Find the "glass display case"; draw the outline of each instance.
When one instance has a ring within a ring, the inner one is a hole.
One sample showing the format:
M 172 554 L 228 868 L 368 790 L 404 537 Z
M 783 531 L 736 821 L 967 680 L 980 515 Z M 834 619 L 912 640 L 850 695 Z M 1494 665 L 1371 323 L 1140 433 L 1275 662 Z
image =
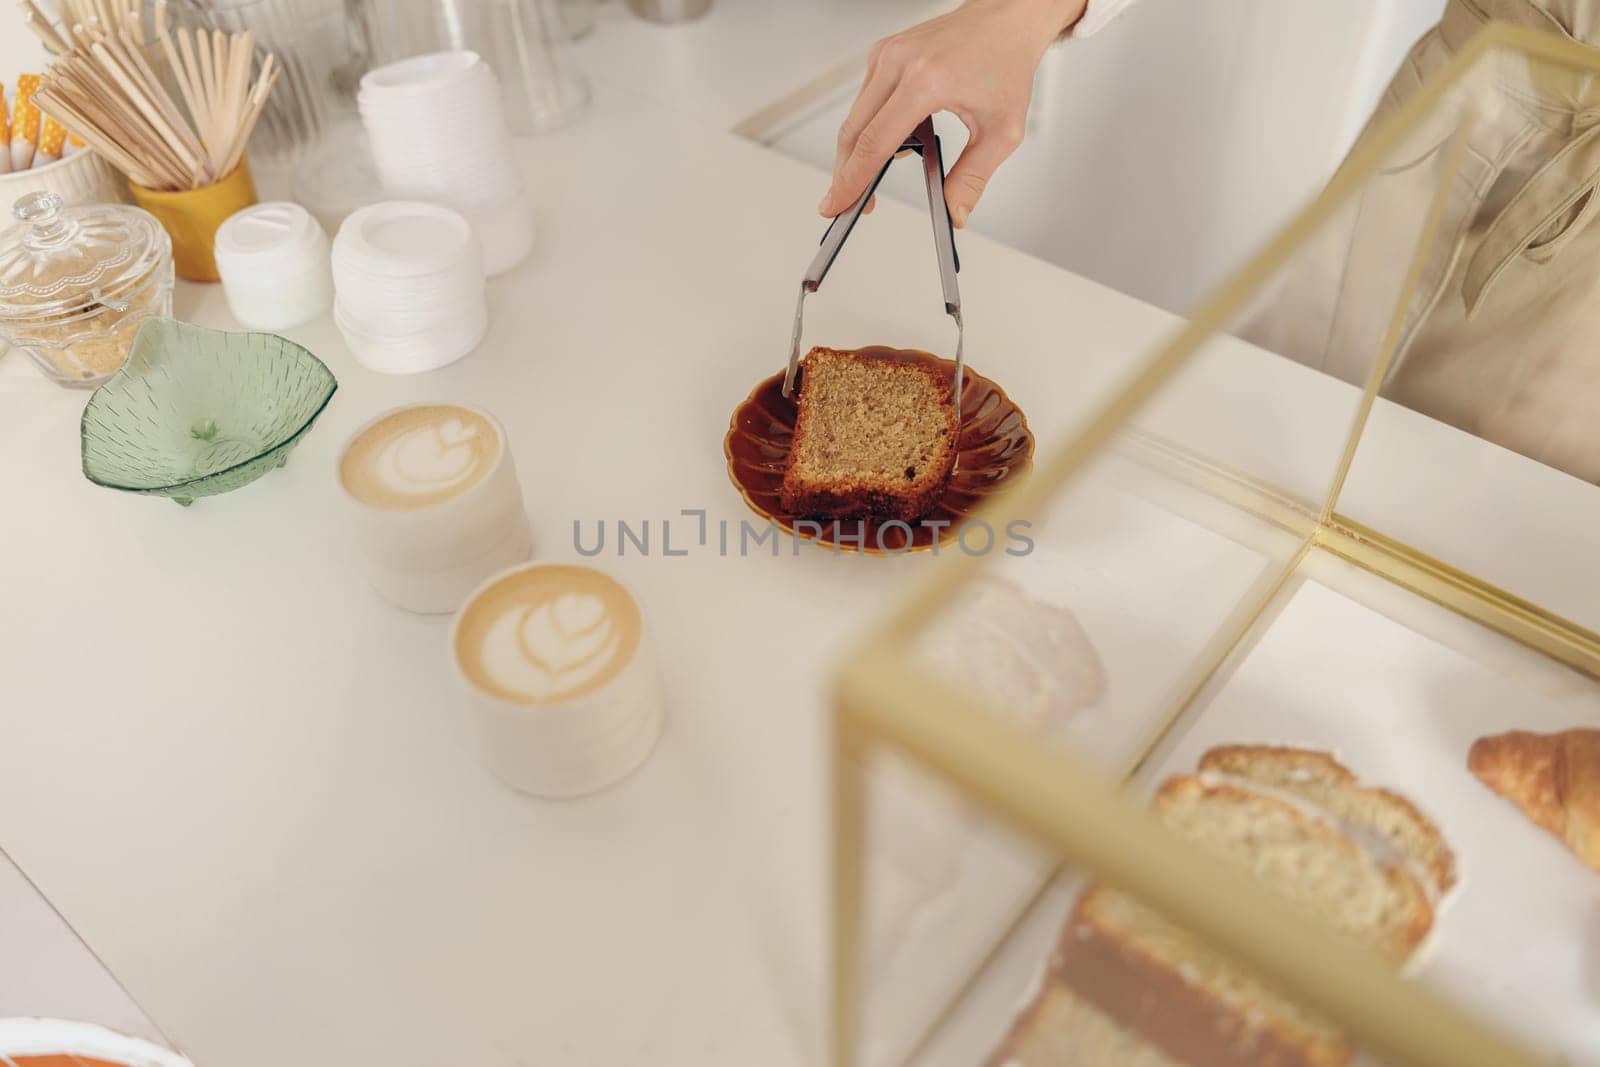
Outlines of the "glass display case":
M 1522 27 L 1446 20 L 1416 51 L 1329 187 L 1138 367 L 1125 388 L 981 516 L 1010 537 L 945 552 L 932 573 L 855 653 L 839 680 L 835 739 L 834 1064 L 1144 1065 L 1412 1063 L 1456 1067 L 1600 1062 L 1600 637 L 1600 578 L 1587 557 L 1600 507 L 1582 438 L 1600 388 L 1585 390 L 1580 358 L 1600 237 L 1590 225 L 1600 52 Z

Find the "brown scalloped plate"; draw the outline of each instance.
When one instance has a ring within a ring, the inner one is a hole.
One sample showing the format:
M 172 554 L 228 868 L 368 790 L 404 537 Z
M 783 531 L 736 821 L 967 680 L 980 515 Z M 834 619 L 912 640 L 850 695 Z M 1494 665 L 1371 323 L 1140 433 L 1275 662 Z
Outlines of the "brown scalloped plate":
M 858 532 L 857 522 L 810 524 L 797 531 L 796 522 L 806 517 L 789 514 L 781 507 L 780 494 L 797 415 L 796 405 L 782 395 L 783 373 L 764 379 L 734 412 L 723 444 L 730 477 L 753 512 L 794 536 L 847 550 L 877 555 L 921 551 L 956 541 L 962 523 L 1001 487 L 1029 474 L 1035 444 L 1024 414 L 997 384 L 968 367 L 964 376 L 957 464 L 935 510 L 912 526 L 908 544 L 903 524 L 868 519 Z M 857 350 L 864 354 L 919 363 L 931 367 L 953 384 L 956 364 L 926 352 L 873 346 Z

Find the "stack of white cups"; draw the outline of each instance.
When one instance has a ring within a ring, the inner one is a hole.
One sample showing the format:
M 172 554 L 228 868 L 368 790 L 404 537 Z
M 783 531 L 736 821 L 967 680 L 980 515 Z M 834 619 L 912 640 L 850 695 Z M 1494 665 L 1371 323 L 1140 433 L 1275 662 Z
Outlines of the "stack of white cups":
M 356 359 L 369 369 L 398 375 L 435 369 L 458 360 L 478 345 L 487 329 L 486 283 L 479 243 L 466 219 L 446 208 L 422 202 L 388 201 L 356 210 L 342 225 L 332 247 L 335 322 Z
M 371 70 L 362 78 L 358 101 L 377 173 L 389 195 L 441 204 L 460 212 L 474 228 L 482 245 L 487 273 L 495 276 L 525 259 L 534 240 L 533 216 L 515 158 L 497 78 L 476 52 L 458 51 L 418 56 Z

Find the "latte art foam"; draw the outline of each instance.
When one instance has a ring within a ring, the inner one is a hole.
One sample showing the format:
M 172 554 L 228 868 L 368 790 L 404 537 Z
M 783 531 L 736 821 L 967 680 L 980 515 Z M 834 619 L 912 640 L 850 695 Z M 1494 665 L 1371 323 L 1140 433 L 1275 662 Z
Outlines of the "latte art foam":
M 499 435 L 492 423 L 478 412 L 451 405 L 429 405 L 399 410 L 369 427 L 351 444 L 341 464 L 341 478 L 352 495 L 373 506 L 392 509 L 416 509 L 430 506 L 465 492 L 489 473 L 500 453 Z
M 501 579 L 467 605 L 457 632 L 457 651 L 460 665 L 474 684 L 511 701 L 554 704 L 599 689 L 616 677 L 634 656 L 639 641 L 640 615 L 632 597 L 618 584 L 600 572 L 579 566 L 545 565 L 519 571 Z

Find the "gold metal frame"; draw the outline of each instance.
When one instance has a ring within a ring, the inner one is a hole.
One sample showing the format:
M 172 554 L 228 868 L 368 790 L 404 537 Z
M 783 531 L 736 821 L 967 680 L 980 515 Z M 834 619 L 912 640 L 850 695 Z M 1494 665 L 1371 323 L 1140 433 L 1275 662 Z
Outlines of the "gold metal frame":
M 1058 750 L 1049 749 L 966 697 L 930 680 L 908 653 L 910 637 L 980 565 L 976 558 L 953 553 L 943 558 L 845 665 L 837 682 L 832 773 L 834 833 L 831 1062 L 837 1067 L 854 1064 L 860 1000 L 857 971 L 864 875 L 866 764 L 876 750 L 893 750 L 915 761 L 981 806 L 1027 832 L 1071 864 L 1133 894 L 1276 982 L 1288 993 L 1340 1024 L 1353 1039 L 1392 1062 L 1437 1067 L 1538 1067 L 1539 1059 L 1397 976 L 1375 956 L 1312 924 L 1241 872 L 1164 829 L 1114 783 Z M 1319 513 L 1309 513 L 1245 478 L 1197 466 L 1194 479 L 1234 503 L 1254 496 L 1258 515 L 1304 539 L 1282 571 L 1255 586 L 1129 774 L 1247 637 L 1313 550 L 1324 550 L 1588 674 L 1600 676 L 1600 636 L 1338 512 L 1340 492 L 1382 383 L 1421 264 L 1419 251 Z M 1103 447 L 1212 334 L 1219 332 L 1291 255 L 1488 54 L 1501 53 L 1579 73 L 1600 74 L 1600 50 L 1507 24 L 1491 22 L 1383 127 L 1359 145 L 1320 196 L 1209 300 L 1071 442 L 1037 467 L 1031 480 L 992 501 L 978 517 L 1040 513 L 1051 495 Z M 1429 212 L 1419 249 L 1429 244 L 1444 204 L 1442 186 Z M 1449 148 L 1458 162 L 1465 145 L 1464 130 Z

